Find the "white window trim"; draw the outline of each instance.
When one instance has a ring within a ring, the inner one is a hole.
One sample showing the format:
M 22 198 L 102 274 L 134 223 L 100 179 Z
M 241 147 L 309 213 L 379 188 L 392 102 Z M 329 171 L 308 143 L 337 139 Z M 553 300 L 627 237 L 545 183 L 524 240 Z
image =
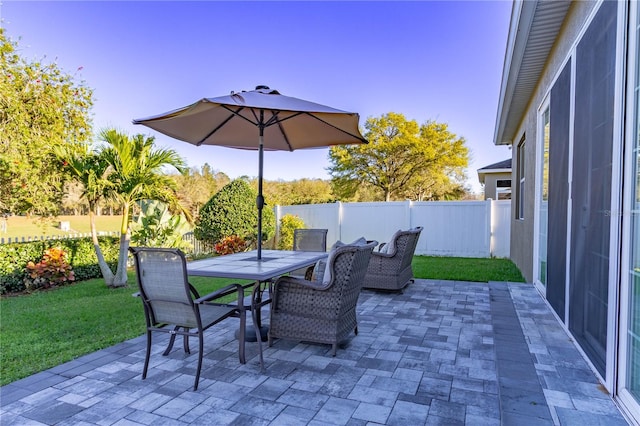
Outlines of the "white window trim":
M 534 183 L 535 189 L 534 193 L 535 201 L 534 205 L 533 250 L 533 275 L 534 283 L 539 291 L 546 297 L 546 286 L 539 280 L 540 270 L 540 261 L 539 257 L 540 241 L 540 214 L 541 204 L 542 182 L 544 144 L 544 114 L 546 110 L 550 108 L 550 91 L 558 77 L 558 73 L 539 107 L 536 114 L 536 136 L 535 145 L 536 151 L 535 162 Z
M 616 375 L 616 393 L 620 400 L 622 409 L 629 415 L 635 412 L 635 421 L 640 421 L 637 411 L 629 408 L 637 407 L 638 403 L 630 392 L 624 388 L 627 374 L 627 363 L 628 341 L 626 337 L 630 319 L 627 310 L 630 302 L 629 293 L 633 284 L 630 279 L 628 272 L 631 266 L 632 222 L 631 210 L 633 206 L 635 195 L 632 191 L 635 177 L 632 173 L 635 159 L 633 149 L 628 149 L 625 156 L 622 160 L 624 164 L 624 176 L 622 177 L 626 191 L 623 195 L 622 210 L 622 229 L 620 271 L 620 320 L 619 329 L 620 341 L 618 347 L 618 359 Z M 640 120 L 640 110 L 635 112 L 635 87 L 640 85 L 640 81 L 633 81 L 640 73 L 640 65 L 629 60 L 627 72 L 629 83 L 626 89 L 627 100 L 626 104 L 627 108 L 626 114 L 633 119 L 627 120 L 627 126 L 624 130 L 627 143 L 631 145 L 635 144 L 637 120 Z M 640 42 L 636 35 L 636 28 L 640 23 L 639 13 L 640 5 L 636 2 L 630 2 L 629 17 L 629 26 L 630 30 L 628 48 L 628 52 L 634 54 L 638 51 Z

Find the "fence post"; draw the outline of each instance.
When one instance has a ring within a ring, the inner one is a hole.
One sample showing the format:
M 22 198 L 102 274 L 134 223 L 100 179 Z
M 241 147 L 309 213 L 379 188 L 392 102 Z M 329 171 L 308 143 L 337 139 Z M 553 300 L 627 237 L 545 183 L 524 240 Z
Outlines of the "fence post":
M 338 238 L 337 238 L 340 242 L 342 239 L 342 233 L 343 213 L 343 205 L 341 201 L 336 201 L 338 221 L 337 219 L 338 225 Z
M 490 198 L 488 198 L 485 203 L 486 208 L 485 209 L 486 218 L 485 239 L 486 244 L 487 242 L 488 253 L 488 257 L 491 257 L 493 254 L 492 250 L 493 222 L 493 200 Z

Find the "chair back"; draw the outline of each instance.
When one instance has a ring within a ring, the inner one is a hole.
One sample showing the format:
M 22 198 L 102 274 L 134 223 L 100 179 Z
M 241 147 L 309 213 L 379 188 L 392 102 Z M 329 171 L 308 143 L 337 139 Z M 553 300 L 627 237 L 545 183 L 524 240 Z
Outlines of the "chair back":
M 294 234 L 293 251 L 326 252 L 326 245 L 328 229 L 295 229 Z
M 153 326 L 161 324 L 173 324 L 186 327 L 194 328 L 198 326 L 196 315 L 186 271 L 186 261 L 183 252 L 177 249 L 155 248 L 131 247 L 130 250 L 134 256 L 137 280 L 138 285 L 145 309 L 148 326 Z
M 401 257 L 400 270 L 402 270 L 410 266 L 412 261 L 419 237 L 423 227 L 417 227 L 405 231 L 399 232 L 396 236 L 395 245 L 397 252 L 397 256 Z
M 377 244 L 376 240 L 364 245 L 346 245 L 335 249 L 335 253 L 326 268 L 331 268 L 332 279 L 330 285 L 338 291 L 342 291 L 343 303 L 347 306 L 355 306 L 364 281 L 372 251 Z

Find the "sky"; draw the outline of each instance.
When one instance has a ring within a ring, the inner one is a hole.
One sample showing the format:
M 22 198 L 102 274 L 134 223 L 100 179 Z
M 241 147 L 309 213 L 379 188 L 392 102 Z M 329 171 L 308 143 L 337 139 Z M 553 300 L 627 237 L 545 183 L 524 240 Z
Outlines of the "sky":
M 477 175 L 478 168 L 512 157 L 509 148 L 492 144 L 511 7 L 511 1 L 329 1 L 235 2 L 211 1 L 46 1 L 0 0 L 0 24 L 9 38 L 18 42 L 20 56 L 29 61 L 55 62 L 61 69 L 94 90 L 93 129 L 115 128 L 132 135 L 139 133 L 155 137 L 158 147 L 175 149 L 193 168 L 206 164 L 232 177 L 257 176 L 258 165 L 257 152 L 210 146 L 197 147 L 168 137 L 143 126 L 131 124 L 133 119 L 148 117 L 189 105 L 204 97 L 214 97 L 266 85 L 284 94 L 360 114 L 361 128 L 367 118 L 395 112 L 421 124 L 431 120 L 448 124 L 450 131 L 465 139 L 471 153 L 466 184 L 477 193 L 482 192 Z M 264 177 L 269 180 L 291 180 L 305 178 L 329 179 L 328 148 L 287 152 L 265 152 Z

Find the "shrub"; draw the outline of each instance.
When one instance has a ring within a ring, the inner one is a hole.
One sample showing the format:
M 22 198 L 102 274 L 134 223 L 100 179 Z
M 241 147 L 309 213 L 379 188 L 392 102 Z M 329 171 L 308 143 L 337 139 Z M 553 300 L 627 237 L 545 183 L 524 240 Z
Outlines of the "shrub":
M 225 186 L 208 201 L 200 210 L 194 231 L 194 236 L 199 240 L 213 244 L 220 242 L 224 237 L 237 236 L 252 244 L 257 241 L 257 232 L 258 212 L 256 206 L 256 193 L 245 180 L 236 179 Z M 263 214 L 262 237 L 263 241 L 268 239 L 275 233 L 275 216 L 273 210 L 269 208 L 263 208 Z
M 297 215 L 286 214 L 281 218 L 280 223 L 279 237 L 277 247 L 280 250 L 293 250 L 293 240 L 294 230 L 297 229 L 304 228 L 305 224 L 303 220 Z
M 42 260 L 36 264 L 32 261 L 28 262 L 26 268 L 27 276 L 24 280 L 26 289 L 30 291 L 40 288 L 48 288 L 66 283 L 75 280 L 73 269 L 67 260 L 67 253 L 60 247 L 53 247 L 48 249 L 43 253 Z
M 61 247 L 67 254 L 67 259 L 73 270 L 76 281 L 81 281 L 89 279 L 102 277 L 93 244 L 90 238 L 74 238 L 76 239 L 46 240 L 4 244 L 0 244 L 0 294 L 23 292 L 25 288 L 26 265 L 31 261 L 35 263 L 41 260 L 43 252 L 52 247 Z M 113 268 L 117 263 L 119 251 L 119 237 L 99 236 L 102 252 L 108 264 Z
M 215 246 L 215 250 L 217 254 L 222 255 L 231 254 L 239 252 L 245 251 L 247 247 L 246 241 L 242 238 L 234 235 L 234 236 L 225 237 L 219 242 Z
M 171 213 L 167 205 L 159 201 L 147 201 L 140 202 L 141 208 L 141 212 L 131 224 L 132 233 L 131 238 L 131 243 L 138 246 L 167 247 L 179 248 L 187 251 L 191 249 L 191 243 L 183 239 L 183 235 L 192 229 L 185 217 L 181 214 L 175 215 Z

